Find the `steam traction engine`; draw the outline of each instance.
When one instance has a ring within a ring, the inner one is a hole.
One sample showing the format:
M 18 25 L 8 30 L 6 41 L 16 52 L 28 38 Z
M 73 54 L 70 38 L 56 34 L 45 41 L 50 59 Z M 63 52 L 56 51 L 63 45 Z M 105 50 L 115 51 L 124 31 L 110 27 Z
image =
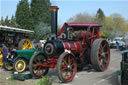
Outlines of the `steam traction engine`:
M 29 65 L 30 65 L 29 69 L 33 76 L 37 78 L 41 78 L 42 77 L 48 73 L 49 68 L 57 68 L 58 75 L 59 79 L 63 82 L 68 82 L 72 81 L 77 71 L 77 67 L 81 67 L 85 66 L 89 64 L 92 64 L 94 68 L 98 71 L 105 71 L 108 67 L 110 59 L 110 51 L 109 46 L 107 41 L 102 39 L 99 39 L 99 31 L 101 26 L 97 24 L 93 24 L 69 23 L 65 23 L 57 35 L 57 12 L 58 8 L 56 6 L 52 6 L 50 9 L 51 13 L 51 31 L 52 35 L 51 36 L 44 46 L 44 52 L 34 54 L 30 61 Z

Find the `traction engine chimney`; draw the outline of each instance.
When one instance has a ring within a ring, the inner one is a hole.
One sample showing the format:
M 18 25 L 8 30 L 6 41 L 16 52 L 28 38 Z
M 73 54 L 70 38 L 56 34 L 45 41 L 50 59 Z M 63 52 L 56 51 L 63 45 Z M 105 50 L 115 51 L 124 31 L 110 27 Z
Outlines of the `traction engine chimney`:
M 51 37 L 52 39 L 56 39 L 57 37 L 57 13 L 59 8 L 56 6 L 52 6 L 50 7 L 51 15 L 51 35 L 52 33 Z

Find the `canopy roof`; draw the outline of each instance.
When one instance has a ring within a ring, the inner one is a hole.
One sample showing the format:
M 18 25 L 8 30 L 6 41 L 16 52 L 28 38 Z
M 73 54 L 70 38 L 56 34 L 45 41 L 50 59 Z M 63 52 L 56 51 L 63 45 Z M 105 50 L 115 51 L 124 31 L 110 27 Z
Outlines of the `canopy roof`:
M 78 29 L 88 27 L 90 26 L 95 27 L 101 27 L 101 25 L 93 23 L 65 23 L 62 27 L 58 33 L 58 35 L 59 37 L 64 30 L 65 30 L 65 26 L 67 25 L 72 27 L 76 29 L 77 28 Z
M 93 23 L 65 23 L 68 24 L 70 26 L 90 26 L 101 27 L 101 25 Z
M 0 25 L 0 30 L 9 31 L 14 32 L 27 33 L 33 33 L 35 31 L 28 30 L 17 28 L 5 26 Z

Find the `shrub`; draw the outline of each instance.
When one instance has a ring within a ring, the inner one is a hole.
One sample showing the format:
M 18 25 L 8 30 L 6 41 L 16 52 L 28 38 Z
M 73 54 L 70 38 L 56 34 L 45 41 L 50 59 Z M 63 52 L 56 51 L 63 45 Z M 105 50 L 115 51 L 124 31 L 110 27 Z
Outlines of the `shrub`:
M 52 81 L 51 80 L 48 76 L 44 76 L 46 77 L 41 78 L 37 83 L 36 85 L 52 85 Z

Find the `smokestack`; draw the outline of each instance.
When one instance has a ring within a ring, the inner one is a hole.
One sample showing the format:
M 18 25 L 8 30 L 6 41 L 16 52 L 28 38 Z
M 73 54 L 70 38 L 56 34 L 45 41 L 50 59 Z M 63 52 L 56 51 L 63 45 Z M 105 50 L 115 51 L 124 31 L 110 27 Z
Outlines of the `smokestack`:
M 57 38 L 57 13 L 59 8 L 56 6 L 52 6 L 50 7 L 51 15 L 51 30 L 52 36 L 51 37 Z

